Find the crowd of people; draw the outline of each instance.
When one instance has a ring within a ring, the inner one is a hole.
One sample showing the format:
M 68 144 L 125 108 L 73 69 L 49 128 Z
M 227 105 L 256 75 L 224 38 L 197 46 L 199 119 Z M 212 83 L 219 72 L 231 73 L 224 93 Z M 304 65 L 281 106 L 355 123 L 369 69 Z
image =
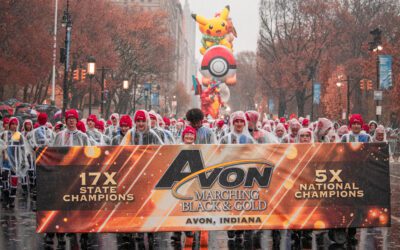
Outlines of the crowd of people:
M 208 120 L 200 109 L 192 109 L 187 112 L 185 118 L 179 119 L 164 117 L 154 111 L 138 110 L 133 116 L 114 114 L 106 121 L 92 114 L 85 119 L 81 119 L 76 110 L 70 109 L 65 112 L 65 122 L 50 123 L 45 113 L 39 113 L 37 123 L 33 124 L 31 120 L 25 120 L 21 125 L 16 117 L 3 118 L 2 130 L 0 130 L 0 156 L 1 178 L 0 187 L 2 204 L 4 208 L 13 209 L 18 187 L 20 184 L 23 197 L 29 197 L 35 202 L 36 194 L 35 149 L 44 146 L 100 146 L 113 145 L 186 144 L 253 144 L 276 143 L 328 143 L 351 142 L 387 142 L 387 137 L 393 131 L 374 121 L 365 122 L 360 114 L 352 114 L 347 125 L 340 125 L 326 118 L 320 118 L 315 122 L 303 117 L 288 119 L 282 118 L 273 120 L 261 117 L 257 111 L 234 112 L 226 119 Z

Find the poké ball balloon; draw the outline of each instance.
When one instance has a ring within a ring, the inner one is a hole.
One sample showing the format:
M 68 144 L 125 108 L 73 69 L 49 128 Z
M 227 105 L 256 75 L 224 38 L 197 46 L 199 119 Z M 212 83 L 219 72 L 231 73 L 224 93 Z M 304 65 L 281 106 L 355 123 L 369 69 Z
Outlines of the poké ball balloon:
M 203 77 L 203 85 L 207 85 L 214 81 L 224 82 L 228 85 L 234 85 L 236 82 L 236 61 L 231 51 L 224 46 L 218 45 L 220 46 L 214 46 L 210 48 L 205 52 L 201 65 L 201 73 Z

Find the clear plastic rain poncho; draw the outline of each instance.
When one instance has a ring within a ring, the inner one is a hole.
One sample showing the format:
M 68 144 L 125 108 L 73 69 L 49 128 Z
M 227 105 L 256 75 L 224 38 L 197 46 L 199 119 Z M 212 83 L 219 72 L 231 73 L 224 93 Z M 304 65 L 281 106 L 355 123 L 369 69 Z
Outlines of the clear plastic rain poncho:
M 183 131 L 184 131 L 185 127 L 184 123 L 182 122 L 177 122 L 173 134 L 176 141 L 176 142 L 180 143 Z
M 22 133 L 18 132 L 19 123 L 18 119 L 13 116 L 10 120 L 10 129 L 11 127 L 11 123 L 17 123 L 17 127 L 16 131 L 7 130 L 2 132 L 0 139 L 4 142 L 7 147 L 2 152 L 2 158 L 3 160 L 2 165 L 2 169 L 5 169 L 21 177 L 25 177 L 29 167 L 28 160 L 28 151 L 30 151 L 30 147 Z
M 51 146 L 91 146 L 92 144 L 90 138 L 84 133 L 75 128 L 75 130 L 69 130 L 68 127 L 67 128 L 63 130 L 56 134 L 53 145 Z M 68 118 L 71 119 L 76 119 L 74 118 Z
M 150 116 L 148 112 L 144 110 L 139 110 L 135 112 L 134 118 L 135 126 L 127 132 L 120 145 L 152 145 L 150 144 L 158 145 L 162 145 L 164 144 L 162 140 L 158 135 L 152 128 L 151 130 L 151 123 Z M 136 125 L 136 122 L 140 120 L 144 120 L 145 124 L 143 129 Z
M 386 133 L 385 129 L 383 125 L 378 125 L 374 132 L 374 135 L 372 137 L 372 142 L 388 142 L 387 139 Z
M 330 129 L 328 132 L 327 137 L 329 141 L 329 142 L 334 143 L 340 142 L 340 138 L 341 139 L 335 131 L 336 130 Z
M 43 125 L 38 127 L 32 131 L 27 135 L 27 138 L 28 142 L 32 148 L 51 145 L 53 142 L 55 138 L 55 133 L 45 125 Z
M 90 128 L 89 124 L 87 124 L 87 129 L 86 133 L 91 141 L 93 145 L 102 146 L 110 145 L 111 143 L 111 139 L 107 136 L 105 135 L 95 128 L 95 125 L 94 125 L 93 124 L 93 128 Z M 90 117 L 87 120 L 87 122 L 92 121 L 94 124 L 96 124 L 97 120 L 96 118 Z
M 216 144 L 217 142 L 216 136 L 214 132 L 209 128 L 204 126 L 199 127 L 201 128 L 196 129 L 197 133 L 196 136 L 196 140 L 195 144 Z
M 157 117 L 157 113 L 154 111 L 152 110 L 148 112 L 150 119 L 150 125 L 152 130 L 157 133 L 158 137 L 159 136 L 163 143 L 165 143 L 165 137 L 164 133 L 159 124 L 159 121 Z
M 33 129 L 33 124 L 32 120 L 28 119 L 26 119 L 23 123 L 21 130 L 22 133 L 25 138 L 27 137 L 28 133 L 30 133 Z M 31 126 L 30 130 L 28 132 L 27 126 L 25 125 L 30 124 Z
M 298 140 L 297 138 L 298 143 L 313 143 L 315 142 L 314 137 L 314 135 L 311 129 L 309 128 L 301 128 L 298 133 Z
M 278 143 L 278 141 L 275 136 L 271 133 L 267 131 L 260 128 L 261 124 L 259 121 L 259 117 L 260 117 L 259 113 L 256 111 L 247 111 L 245 114 L 246 117 L 248 122 L 249 131 L 251 135 L 256 142 L 260 144 L 273 143 Z
M 86 133 L 93 143 L 92 143 L 93 145 L 102 146 L 111 145 L 111 139 L 105 135 L 103 134 L 95 128 L 91 129 L 89 127 Z
M 318 121 L 317 125 L 314 132 L 315 138 L 317 142 L 330 142 L 329 138 L 327 136 L 330 130 L 333 130 L 333 122 L 326 118 L 319 118 Z
M 157 127 L 163 132 L 164 136 L 164 144 L 170 144 L 168 145 L 176 144 L 176 143 L 175 139 L 173 135 L 170 131 L 165 129 L 165 123 L 162 117 L 158 114 L 156 115 L 158 123 L 156 124 L 160 125 Z
M 237 111 L 237 112 L 232 113 L 230 117 L 230 132 L 226 135 L 222 137 L 219 143 L 222 144 L 256 144 L 256 142 L 251 135 L 248 129 L 248 121 L 247 121 L 245 113 L 241 111 Z M 241 120 L 244 122 L 244 126 L 242 130 L 243 131 L 237 131 L 234 124 L 237 120 Z
M 348 126 L 344 125 L 342 126 L 338 129 L 337 133 L 340 139 L 341 139 L 343 135 L 348 134 L 349 132 Z
M 302 127 L 302 126 L 298 120 L 293 118 L 289 122 L 288 134 L 284 136 L 283 140 L 282 138 L 282 143 L 297 143 L 298 141 L 298 132 Z
M 276 138 L 278 142 L 278 143 L 282 143 L 283 139 L 287 133 L 284 124 L 280 123 L 278 123 L 275 128 L 273 133 Z
M 119 120 L 119 114 L 115 113 L 114 113 L 110 115 L 110 120 L 113 121 L 113 118 L 116 119 L 116 125 L 114 125 L 112 124 L 107 127 L 104 134 L 109 138 L 113 138 L 118 134 L 119 128 L 118 124 Z
M 369 130 L 369 134 L 372 136 L 374 135 L 375 131 L 378 126 L 378 123 L 376 121 L 372 120 L 368 123 Z M 373 124 L 374 126 L 376 128 L 373 128 Z

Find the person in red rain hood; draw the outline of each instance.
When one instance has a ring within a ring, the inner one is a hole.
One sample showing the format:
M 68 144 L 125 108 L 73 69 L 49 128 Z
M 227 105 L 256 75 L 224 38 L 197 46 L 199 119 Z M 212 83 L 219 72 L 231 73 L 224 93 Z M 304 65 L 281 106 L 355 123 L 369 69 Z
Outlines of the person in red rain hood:
M 10 119 L 7 117 L 3 119 L 3 129 L 5 130 L 9 130 L 9 123 Z
M 95 123 L 95 127 L 100 133 L 104 133 L 105 131 L 105 125 L 103 120 L 99 120 Z
M 302 122 L 302 127 L 304 128 L 308 128 L 310 124 L 309 121 L 309 120 L 310 119 L 304 118 Z
M 5 144 L 8 149 L 1 151 L 2 155 L 2 166 L 1 170 L 2 180 L 2 189 L 3 207 L 14 208 L 14 201 L 15 201 L 18 183 L 19 178 L 25 176 L 28 169 L 27 151 L 26 150 L 29 146 L 26 141 L 25 137 L 18 131 L 19 121 L 17 117 L 12 117 L 9 121 L 9 126 L 8 130 L 1 132 L 0 138 Z
M 196 136 L 196 130 L 193 128 L 189 126 L 188 125 L 182 133 L 182 140 L 183 144 L 191 144 L 189 145 L 195 144 Z
M 54 141 L 53 146 L 90 146 L 92 145 L 89 137 L 85 134 L 86 129 L 84 123 L 79 120 L 79 116 L 77 110 L 71 109 L 65 112 L 66 129 L 63 130 L 58 133 L 57 134 Z M 61 233 L 57 233 L 57 236 L 59 244 L 65 244 L 65 234 Z M 45 241 L 49 243 L 53 241 L 54 234 L 50 233 L 45 235 Z M 81 234 L 81 241 L 86 241 L 88 236 L 85 234 Z
M 110 145 L 111 141 L 111 139 L 106 136 L 99 131 L 98 131 L 96 127 L 96 123 L 98 122 L 97 116 L 93 114 L 88 116 L 86 123 L 87 122 L 88 129 L 87 129 L 86 133 L 91 140 L 92 140 L 92 144 L 102 146 Z
M 119 119 L 119 115 L 117 113 L 113 113 L 110 117 L 111 125 L 110 125 L 106 128 L 105 135 L 109 137 L 110 138 L 114 138 L 118 133 L 119 128 L 118 125 Z
M 54 141 L 53 146 L 92 146 L 89 138 L 84 132 L 86 129 L 83 122 L 79 121 L 79 117 L 78 113 L 75 109 L 71 109 L 65 112 L 66 128 L 57 134 Z M 79 127 L 81 129 L 78 129 L 78 125 Z
M 82 132 L 85 133 L 86 133 L 86 127 L 84 123 L 85 122 L 83 122 L 80 120 L 79 120 L 76 125 L 77 129 Z
M 120 145 L 163 145 L 164 143 L 155 131 L 151 127 L 151 123 L 155 121 L 150 119 L 150 113 L 145 110 L 139 110 L 135 112 L 134 119 L 135 127 L 129 130 Z M 156 118 L 156 124 L 157 122 L 157 116 Z
M 215 128 L 215 132 L 217 140 L 220 140 L 227 132 L 225 128 L 224 127 L 225 123 L 223 119 L 218 119 L 220 120 L 217 120 Z
M 112 140 L 112 145 L 120 145 L 121 143 L 121 142 L 127 133 L 132 127 L 133 126 L 131 117 L 128 115 L 122 115 L 119 121 L 119 130 Z
M 371 136 L 365 133 L 362 133 L 362 127 L 364 124 L 362 116 L 359 114 L 354 114 L 350 117 L 349 121 L 350 133 L 342 136 L 341 142 L 370 142 L 371 140 Z
M 362 129 L 362 131 L 368 134 L 369 134 L 369 129 L 371 128 L 367 125 L 369 124 L 363 124 Z

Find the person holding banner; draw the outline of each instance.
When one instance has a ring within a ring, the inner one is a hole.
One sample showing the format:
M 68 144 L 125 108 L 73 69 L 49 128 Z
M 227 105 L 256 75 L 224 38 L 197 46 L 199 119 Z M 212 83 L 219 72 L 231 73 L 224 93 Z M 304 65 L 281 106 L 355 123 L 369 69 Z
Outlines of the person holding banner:
M 125 136 L 121 141 L 120 145 L 162 145 L 164 144 L 162 140 L 158 135 L 151 127 L 151 121 L 149 113 L 145 110 L 139 110 L 135 112 L 134 118 L 135 126 L 128 131 Z
M 388 142 L 386 137 L 386 133 L 385 129 L 383 125 L 378 125 L 374 131 L 374 135 L 372 137 L 372 142 Z M 391 154 L 390 149 L 389 150 L 389 154 Z
M 78 112 L 74 109 L 70 109 L 65 112 L 66 129 L 58 133 L 55 138 L 54 142 L 52 146 L 56 147 L 65 146 L 91 146 L 90 138 L 83 132 L 78 129 L 77 125 L 79 121 L 79 117 Z M 65 234 L 61 233 L 57 233 L 57 237 L 59 245 L 65 245 Z M 46 234 L 45 239 L 46 243 L 52 243 L 53 241 L 54 234 Z M 87 244 L 88 234 L 81 234 L 81 243 L 85 245 Z
M 320 143 L 326 142 L 330 142 L 329 137 L 328 139 L 328 134 L 330 130 L 334 130 L 332 121 L 326 118 L 319 118 L 314 131 L 315 131 L 314 134 L 317 142 L 322 142 Z
M 363 124 L 363 120 L 361 115 L 359 114 L 354 114 L 350 117 L 349 122 L 349 126 L 351 130 L 349 134 L 344 135 L 341 140 L 341 142 L 371 142 L 371 137 L 370 135 L 365 133 L 361 133 Z
M 55 135 L 51 129 L 46 125 L 48 121 L 48 117 L 46 113 L 40 113 L 38 117 L 38 121 L 39 127 L 35 128 L 32 132 L 27 135 L 27 140 L 31 148 L 34 150 L 39 147 L 49 146 L 54 142 Z M 36 199 L 36 172 L 35 159 L 34 159 L 28 170 L 29 182 L 29 187 L 31 195 L 31 199 L 35 205 Z M 35 209 L 34 207 L 33 205 L 33 209 Z
M 378 126 L 378 123 L 376 121 L 372 120 L 368 123 L 369 129 L 369 133 L 372 137 L 374 135 L 375 131 Z
M 91 146 L 90 140 L 88 136 L 77 128 L 78 120 L 78 113 L 76 110 L 72 109 L 65 112 L 66 125 L 66 129 L 62 131 L 57 134 L 54 141 L 53 146 Z
M 282 142 L 283 143 L 297 143 L 298 133 L 298 132 L 302 126 L 298 120 L 294 118 L 293 118 L 289 121 L 289 125 L 288 134 L 283 137 Z
M 128 115 L 122 115 L 119 121 L 119 128 L 115 136 L 113 137 L 111 145 L 120 145 L 123 139 L 127 133 L 132 127 L 132 120 L 130 116 Z
M 120 145 L 162 145 L 164 144 L 162 140 L 158 135 L 151 127 L 154 120 L 150 118 L 150 114 L 145 110 L 139 110 L 135 112 L 134 118 L 135 126 L 129 130 L 121 141 Z M 154 233 L 148 233 L 148 239 L 150 244 L 153 244 L 154 238 Z M 128 240 L 132 237 L 130 234 L 122 235 L 124 241 Z M 138 236 L 141 241 L 144 239 L 144 234 L 139 232 Z M 151 114 L 153 114 L 157 122 L 157 118 L 154 112 Z M 129 126 L 132 127 L 132 125 Z
M 111 143 L 110 138 L 109 138 L 100 132 L 95 128 L 97 121 L 98 123 L 97 116 L 92 114 L 92 115 L 89 116 L 86 121 L 88 128 L 86 132 L 86 133 L 91 140 L 97 145 L 102 146 L 110 145 Z
M 237 111 L 237 112 L 232 113 L 230 117 L 230 132 L 226 135 L 221 138 L 220 143 L 221 144 L 257 144 L 257 143 L 251 135 L 248 128 L 248 124 L 247 119 L 245 113 L 241 111 Z
M 230 119 L 230 132 L 221 138 L 219 144 L 258 144 L 253 138 L 250 133 L 248 129 L 248 121 L 245 113 L 241 111 L 238 111 L 231 114 Z M 236 238 L 236 240 L 240 240 L 243 236 L 244 232 L 243 230 L 239 230 L 235 231 L 228 231 L 228 238 Z M 249 231 L 246 235 L 250 236 L 253 231 Z
M 182 140 L 183 144 L 191 145 L 195 144 L 196 136 L 196 130 L 193 128 L 189 126 L 188 125 L 182 133 Z
M 118 125 L 119 121 L 119 114 L 115 113 L 113 113 L 110 117 L 111 124 L 106 128 L 105 135 L 110 138 L 114 138 L 118 133 L 119 129 Z
M 259 144 L 273 143 L 277 143 L 278 142 L 276 138 L 270 133 L 264 130 L 257 127 L 257 123 L 259 120 L 260 114 L 256 111 L 248 111 L 245 113 L 248 124 L 248 128 L 251 135 Z
M 167 119 L 163 119 L 160 114 L 156 114 L 157 119 L 158 123 L 158 129 L 163 132 L 164 138 L 164 144 L 169 144 L 171 145 L 176 144 L 175 139 L 172 133 L 167 129 L 166 130 L 166 125 L 165 120 Z M 169 125 L 168 126 L 169 128 Z
M 340 141 L 343 136 L 344 135 L 349 133 L 349 131 L 348 126 L 344 125 L 342 126 L 338 129 L 337 133 L 340 139 Z
M 311 130 L 312 129 L 307 128 L 303 128 L 299 130 L 298 135 L 298 139 L 297 139 L 299 143 L 314 143 L 314 139 L 313 134 Z
M 280 123 L 278 123 L 275 128 L 274 132 L 273 133 L 275 136 L 278 142 L 278 143 L 282 143 L 283 139 L 286 134 L 286 130 L 284 124 Z
M 216 136 L 215 135 L 211 129 L 204 126 L 203 125 L 204 115 L 202 111 L 199 109 L 195 108 L 190 110 L 186 113 L 186 118 L 189 123 L 189 125 L 195 129 L 196 129 L 196 139 L 195 144 L 217 144 Z
M 164 132 L 162 130 L 159 125 L 159 120 L 155 111 L 152 110 L 148 112 L 150 119 L 150 127 L 161 139 L 163 143 L 170 144 L 165 142 L 166 140 Z

